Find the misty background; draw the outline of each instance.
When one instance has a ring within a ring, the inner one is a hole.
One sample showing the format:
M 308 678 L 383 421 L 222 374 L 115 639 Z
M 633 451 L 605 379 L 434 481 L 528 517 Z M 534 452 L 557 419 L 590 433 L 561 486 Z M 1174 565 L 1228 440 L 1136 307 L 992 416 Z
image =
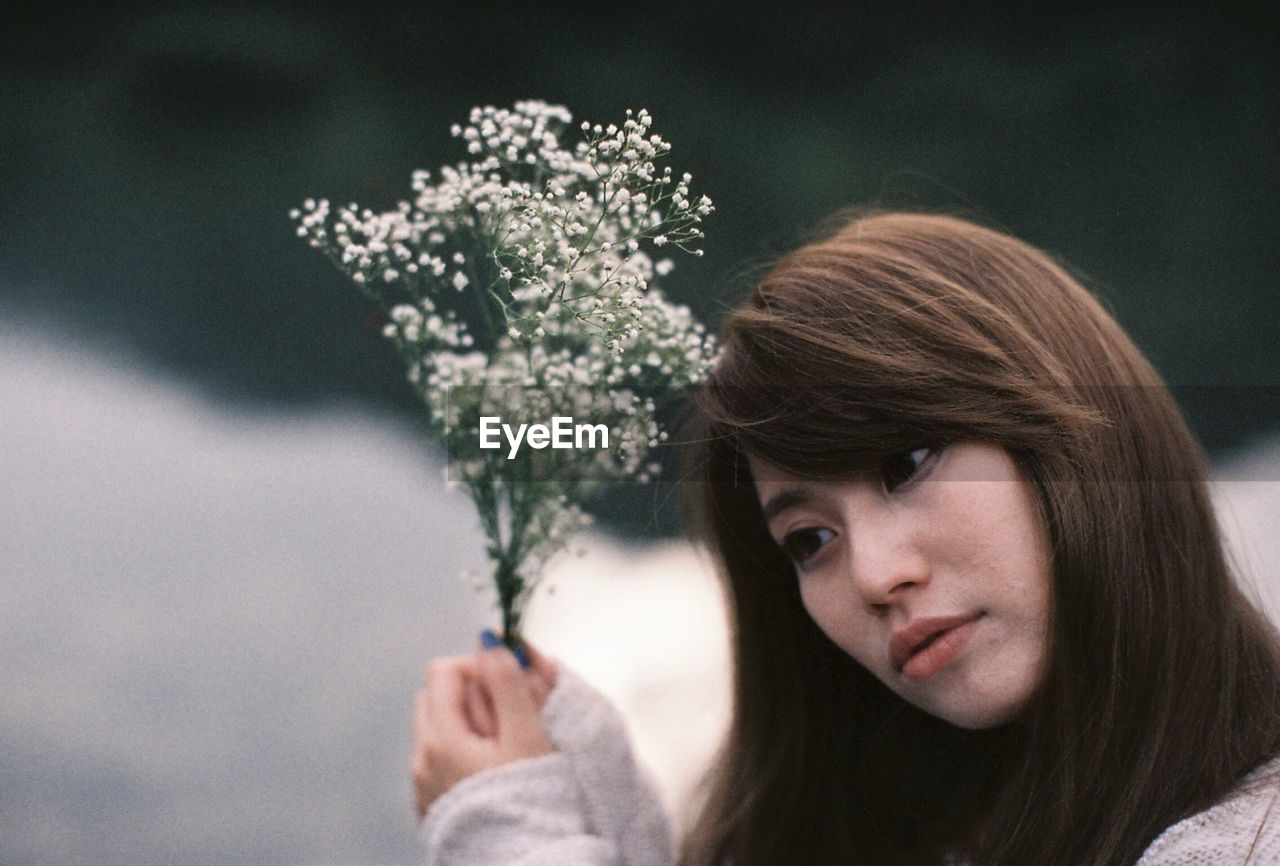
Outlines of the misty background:
M 492 615 L 457 575 L 482 564 L 480 538 L 466 497 L 448 493 L 402 371 L 366 305 L 339 274 L 295 237 L 286 213 L 308 195 L 384 208 L 408 194 L 409 173 L 462 158 L 447 129 L 473 106 L 533 97 L 566 104 L 578 118 L 609 123 L 642 106 L 675 149 L 670 162 L 716 201 L 703 259 L 684 258 L 663 286 L 715 326 L 767 261 L 801 241 L 830 212 L 849 205 L 938 208 L 980 217 L 1063 257 L 1097 291 L 1171 384 L 1214 461 L 1222 516 L 1244 570 L 1273 611 L 1280 501 L 1280 300 L 1276 293 L 1280 109 L 1277 12 L 1189 13 L 1149 20 L 1134 13 L 1007 13 L 994 17 L 866 4 L 765 13 L 723 3 L 559 13 L 481 5 L 381 4 L 374 9 L 277 2 L 18 6 L 0 36 L 0 681 L 0 863 L 408 863 L 418 857 L 407 782 L 408 706 L 427 657 L 468 651 Z M 618 700 L 675 809 L 724 718 L 723 629 L 705 563 L 680 539 L 667 487 L 614 494 L 595 505 L 602 523 L 531 611 L 530 633 Z

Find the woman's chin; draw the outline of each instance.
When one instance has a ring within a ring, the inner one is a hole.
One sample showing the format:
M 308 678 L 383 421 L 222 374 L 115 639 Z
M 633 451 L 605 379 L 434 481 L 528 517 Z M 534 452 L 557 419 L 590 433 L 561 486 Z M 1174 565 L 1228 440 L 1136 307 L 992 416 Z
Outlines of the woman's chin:
M 1026 704 L 1026 700 L 975 699 L 971 697 L 952 701 L 931 702 L 927 705 L 916 703 L 919 708 L 959 728 L 970 730 L 980 730 L 993 729 L 1007 724 L 1017 719 Z

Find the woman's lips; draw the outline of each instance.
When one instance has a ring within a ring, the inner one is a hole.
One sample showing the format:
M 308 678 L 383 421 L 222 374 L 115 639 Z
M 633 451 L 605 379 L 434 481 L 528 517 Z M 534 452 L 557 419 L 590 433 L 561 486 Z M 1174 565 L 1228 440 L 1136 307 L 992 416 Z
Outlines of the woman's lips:
M 925 680 L 944 668 L 954 660 L 966 644 L 981 618 L 980 614 L 968 620 L 938 633 L 930 643 L 910 656 L 902 667 L 901 672 L 905 678 L 913 680 Z

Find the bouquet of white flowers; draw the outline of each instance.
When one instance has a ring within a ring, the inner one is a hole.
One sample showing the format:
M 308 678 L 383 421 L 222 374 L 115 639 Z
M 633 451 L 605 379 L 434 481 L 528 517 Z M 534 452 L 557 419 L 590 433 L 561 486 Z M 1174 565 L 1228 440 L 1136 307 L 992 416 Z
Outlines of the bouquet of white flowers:
M 464 141 L 472 160 L 441 169 L 435 183 L 427 170 L 413 174 L 414 199 L 384 213 L 312 199 L 291 213 L 303 238 L 330 258 L 386 315 L 385 335 L 394 343 L 449 455 L 449 479 L 463 484 L 477 506 L 493 568 L 493 578 L 506 641 L 516 647 L 522 611 L 549 558 L 565 549 L 572 534 L 589 521 L 578 503 L 610 481 L 634 477 L 644 483 L 657 471 L 648 450 L 666 438 L 657 421 L 659 407 L 704 378 L 714 362 L 713 339 L 685 307 L 667 302 L 654 282 L 674 267 L 656 251 L 702 254 L 700 221 L 714 209 L 708 197 L 692 198 L 689 175 L 656 166 L 671 146 L 651 130 L 648 112 L 627 113 L 622 126 L 581 124 L 582 140 L 570 148 L 561 140 L 573 120 L 565 107 L 527 100 L 510 109 L 478 108 L 452 134 Z

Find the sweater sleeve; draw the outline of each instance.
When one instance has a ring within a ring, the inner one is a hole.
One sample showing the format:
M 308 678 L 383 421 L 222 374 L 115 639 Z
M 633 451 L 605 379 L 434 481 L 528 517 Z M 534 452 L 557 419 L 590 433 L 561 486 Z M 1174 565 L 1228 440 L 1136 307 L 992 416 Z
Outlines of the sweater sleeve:
M 476 864 L 535 866 L 670 866 L 672 859 L 669 825 L 653 786 L 633 759 L 623 719 L 610 702 L 561 664 L 556 686 L 543 709 L 542 718 L 557 752 L 492 768 L 462 780 L 433 803 L 422 826 L 428 866 L 472 866 Z
M 588 825 L 592 831 L 616 843 L 621 866 L 667 866 L 673 861 L 672 844 L 669 823 L 653 781 L 634 758 L 624 720 L 612 703 L 571 671 L 561 665 L 556 689 L 548 699 L 543 714 L 551 740 L 571 764 L 574 777 L 582 793 Z
M 621 866 L 615 846 L 608 840 L 587 832 L 578 790 L 567 758 L 559 752 L 494 767 L 466 778 L 447 791 L 429 809 L 421 830 L 427 851 L 426 866 L 476 866 L 482 864 L 521 866 Z

